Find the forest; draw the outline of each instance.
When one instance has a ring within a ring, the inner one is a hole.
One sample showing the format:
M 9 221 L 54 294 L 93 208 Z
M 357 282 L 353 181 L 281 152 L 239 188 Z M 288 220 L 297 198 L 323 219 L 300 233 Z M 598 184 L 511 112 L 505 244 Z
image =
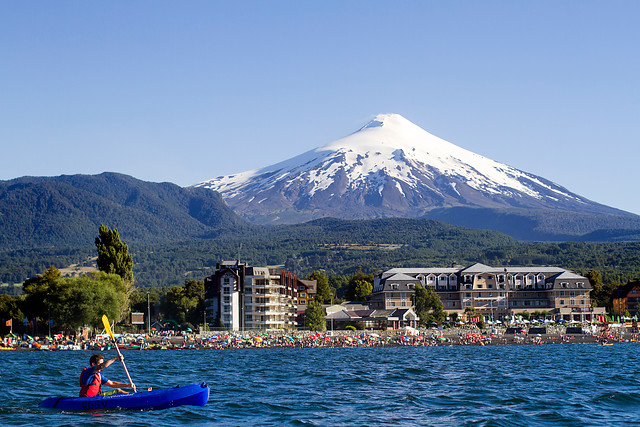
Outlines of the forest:
M 149 245 L 130 245 L 136 285 L 143 288 L 182 286 L 186 280 L 201 280 L 212 273 L 217 263 L 227 259 L 239 259 L 254 266 L 280 266 L 301 277 L 317 270 L 325 271 L 329 275 L 345 275 L 354 273 L 361 269 L 368 273 L 396 267 L 431 267 L 478 262 L 493 266 L 558 266 L 583 274 L 592 269 L 600 273 L 604 283 L 621 283 L 640 278 L 640 242 L 599 243 L 579 242 L 537 243 L 533 242 L 520 242 L 506 235 L 492 231 L 466 229 L 431 220 L 391 219 L 364 221 L 351 221 L 332 219 L 322 219 L 303 224 L 266 228 L 257 232 L 238 235 L 228 234 L 219 237 Z M 9 285 L 22 283 L 28 278 L 42 273 L 50 266 L 61 268 L 74 264 L 81 266 L 94 264 L 95 248 L 90 244 L 82 248 L 28 249 L 0 252 L 0 282 L 5 284 L 0 292 L 9 293 L 16 290 Z

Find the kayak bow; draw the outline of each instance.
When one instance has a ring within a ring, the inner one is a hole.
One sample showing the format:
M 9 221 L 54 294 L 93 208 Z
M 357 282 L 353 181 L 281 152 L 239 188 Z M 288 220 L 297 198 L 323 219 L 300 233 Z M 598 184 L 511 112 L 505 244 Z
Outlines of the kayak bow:
M 206 383 L 200 383 L 142 392 L 90 397 L 52 397 L 40 402 L 39 407 L 44 408 L 64 410 L 94 410 L 117 409 L 132 409 L 136 410 L 151 409 L 156 410 L 185 405 L 204 406 L 208 401 L 210 390 Z

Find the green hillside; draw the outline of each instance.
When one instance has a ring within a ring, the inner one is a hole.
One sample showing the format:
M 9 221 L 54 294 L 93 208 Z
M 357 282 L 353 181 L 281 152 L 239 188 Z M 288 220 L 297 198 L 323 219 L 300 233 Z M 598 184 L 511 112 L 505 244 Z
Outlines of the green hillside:
M 130 251 L 133 255 L 136 284 L 141 287 L 182 285 L 188 279 L 202 279 L 213 272 L 217 263 L 224 259 L 240 259 L 252 265 L 283 266 L 301 277 L 315 270 L 323 270 L 332 275 L 355 273 L 360 267 L 368 272 L 396 267 L 427 267 L 480 262 L 490 265 L 509 265 L 516 266 L 547 265 L 567 268 L 583 273 L 592 268 L 601 272 L 605 281 L 623 283 L 628 280 L 640 278 L 640 242 L 616 243 L 523 243 L 498 232 L 466 229 L 431 220 L 395 219 L 356 221 L 322 219 L 299 225 L 255 229 L 244 234 L 225 234 L 214 238 L 154 244 L 131 245 Z M 0 281 L 7 283 L 22 282 L 25 278 L 42 273 L 50 264 L 59 267 L 86 262 L 88 257 L 95 256 L 95 249 L 91 244 L 79 249 L 23 250 L 0 253 Z
M 208 190 L 195 188 L 183 188 L 171 183 L 149 183 L 124 175 L 112 173 L 104 173 L 99 175 L 78 175 L 54 177 L 27 177 L 0 182 L 0 250 L 24 249 L 50 247 L 60 248 L 92 245 L 99 224 L 107 224 L 112 228 L 118 228 L 123 239 L 129 242 L 142 244 L 218 236 L 222 230 L 240 231 L 248 227 L 245 222 L 232 212 L 217 193 Z

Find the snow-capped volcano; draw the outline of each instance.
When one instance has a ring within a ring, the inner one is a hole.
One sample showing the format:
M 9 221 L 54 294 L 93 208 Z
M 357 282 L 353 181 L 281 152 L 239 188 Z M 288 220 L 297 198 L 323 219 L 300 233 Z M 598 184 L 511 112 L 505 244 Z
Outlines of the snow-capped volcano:
M 389 217 L 421 217 L 434 208 L 461 207 L 552 209 L 560 209 L 585 213 L 625 214 L 620 211 L 589 201 L 545 179 L 497 162 L 459 147 L 431 134 L 397 114 L 380 114 L 355 133 L 272 166 L 213 179 L 196 185 L 218 191 L 233 209 L 250 220 L 260 223 L 288 223 L 328 216 L 350 219 Z

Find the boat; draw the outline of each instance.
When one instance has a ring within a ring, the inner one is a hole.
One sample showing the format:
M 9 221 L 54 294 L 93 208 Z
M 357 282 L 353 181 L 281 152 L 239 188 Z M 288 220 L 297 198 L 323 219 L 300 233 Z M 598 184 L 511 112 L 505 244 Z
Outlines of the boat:
M 61 410 L 100 410 L 121 409 L 144 410 L 157 410 L 186 405 L 199 406 L 204 406 L 208 401 L 210 390 L 205 382 L 198 384 L 194 384 L 134 393 L 118 394 L 90 397 L 50 397 L 40 403 L 38 407 Z

